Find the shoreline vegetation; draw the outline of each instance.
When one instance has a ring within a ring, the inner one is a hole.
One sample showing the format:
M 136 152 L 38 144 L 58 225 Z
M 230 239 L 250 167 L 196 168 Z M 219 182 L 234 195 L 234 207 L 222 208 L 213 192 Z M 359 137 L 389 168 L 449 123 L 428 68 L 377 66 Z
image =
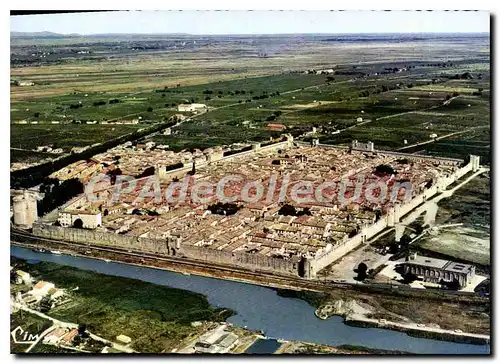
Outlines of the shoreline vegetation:
M 462 304 L 450 302 L 446 303 L 428 299 L 421 297 L 418 303 L 409 302 L 401 297 L 375 294 L 367 295 L 360 292 L 349 291 L 337 292 L 331 294 L 277 289 L 278 296 L 302 299 L 315 308 L 315 313 L 318 318 L 325 320 L 332 316 L 339 316 L 343 318 L 346 325 L 362 327 L 372 327 L 389 329 L 406 333 L 410 336 L 447 341 L 482 345 L 490 342 L 489 338 L 478 337 L 474 335 L 489 335 L 490 305 L 476 303 Z M 450 330 L 448 332 L 436 331 L 436 329 Z
M 383 319 L 389 321 L 399 321 L 402 317 L 407 321 L 432 327 L 439 327 L 446 330 L 454 330 L 458 329 L 469 333 L 489 335 L 490 325 L 490 301 L 482 299 L 472 300 L 467 297 L 454 296 L 450 297 L 443 297 L 433 292 L 419 292 L 392 290 L 390 296 L 387 291 L 361 286 L 356 286 L 351 289 L 338 288 L 328 293 L 313 292 L 309 290 L 295 291 L 286 287 L 276 288 L 278 295 L 302 299 L 310 304 L 316 309 L 326 305 L 335 300 L 354 300 L 369 309 L 370 313 L 369 318 L 378 320 Z M 191 274 L 197 274 L 203 276 L 210 276 L 221 279 L 230 279 L 221 276 L 192 271 Z M 244 281 L 251 284 L 260 284 L 246 280 L 234 279 L 238 281 Z M 163 267 L 148 266 L 152 268 L 163 269 Z M 173 271 L 182 272 L 181 270 L 173 269 Z M 126 264 L 131 262 L 123 261 L 122 263 Z
M 37 279 L 52 282 L 59 288 L 64 289 L 70 297 L 70 302 L 50 310 L 47 314 L 57 319 L 82 323 L 91 331 L 111 341 L 120 333 L 132 337 L 131 347 L 141 353 L 173 353 L 209 330 L 237 312 L 230 309 L 210 307 L 204 295 L 184 290 L 157 285 L 130 278 L 117 277 L 48 262 L 31 263 L 26 260 L 17 258 L 11 256 L 11 266 L 29 273 Z M 307 342 L 279 340 L 280 346 L 273 354 L 331 354 L 335 355 L 398 354 L 409 354 L 403 351 L 372 348 L 356 345 L 331 346 Z M 11 331 L 21 324 L 31 332 L 40 332 L 50 327 L 50 322 L 30 313 L 20 312 L 11 314 Z M 242 328 L 235 327 L 230 329 L 239 335 L 242 341 L 235 349 L 234 353 L 242 353 L 259 339 L 266 339 L 261 332 L 255 332 Z M 35 354 L 75 354 L 76 351 L 44 344 L 40 342 L 29 352 Z M 24 344 L 16 344 L 11 341 L 11 353 L 23 353 L 28 346 Z M 301 299 L 314 300 L 317 294 L 300 295 Z M 17 285 L 10 289 L 21 292 L 28 287 Z M 280 295 L 288 295 L 284 290 Z M 181 313 L 181 318 L 174 318 Z
M 27 271 L 33 276 L 42 280 L 51 282 L 68 292 L 72 302 L 50 310 L 48 314 L 57 319 L 86 325 L 91 332 L 110 340 L 121 334 L 126 335 L 132 338 L 131 348 L 144 353 L 162 353 L 175 347 L 181 342 L 199 334 L 203 327 L 195 327 L 190 324 L 196 321 L 222 322 L 236 313 L 231 309 L 211 307 L 204 295 L 184 290 L 162 286 L 134 279 L 111 276 L 47 262 L 40 262 L 31 264 L 24 260 L 11 257 L 11 265 L 18 269 Z

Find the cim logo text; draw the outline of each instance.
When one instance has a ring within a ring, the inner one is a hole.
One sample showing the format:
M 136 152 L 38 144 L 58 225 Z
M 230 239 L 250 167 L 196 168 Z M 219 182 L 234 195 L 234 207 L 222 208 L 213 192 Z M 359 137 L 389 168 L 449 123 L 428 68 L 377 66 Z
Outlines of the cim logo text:
M 31 344 L 38 341 L 39 337 L 39 335 L 38 334 L 34 335 L 24 330 L 19 326 L 11 332 L 11 335 L 15 343 L 20 344 Z

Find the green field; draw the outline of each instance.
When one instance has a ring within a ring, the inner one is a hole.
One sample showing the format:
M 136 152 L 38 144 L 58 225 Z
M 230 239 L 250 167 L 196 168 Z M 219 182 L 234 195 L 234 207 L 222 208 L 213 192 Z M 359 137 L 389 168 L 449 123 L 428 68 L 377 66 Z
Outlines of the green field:
M 486 266 L 490 266 L 490 249 L 491 239 L 490 235 L 491 215 L 491 196 L 490 189 L 491 180 L 487 175 L 481 175 L 459 189 L 449 198 L 440 201 L 436 221 L 437 225 L 463 223 L 463 226 L 447 228 L 439 231 L 438 235 L 425 237 L 416 243 L 419 247 L 429 252 L 434 252 L 458 259 Z
M 110 276 L 45 262 L 28 265 L 25 261 L 13 260 L 16 264 L 36 277 L 55 283 L 56 287 L 69 289 L 79 287 L 78 291 L 71 293 L 73 302 L 51 310 L 48 314 L 53 317 L 67 322 L 84 323 L 91 332 L 113 341 L 117 335 L 123 334 L 132 338 L 132 347 L 139 352 L 159 353 L 171 349 L 184 339 L 200 330 L 190 325 L 192 321 L 222 321 L 233 313 L 229 310 L 212 307 L 203 295 L 126 278 Z
M 35 125 L 11 125 L 11 148 L 32 149 L 41 146 L 52 145 L 56 148 L 62 148 L 67 152 L 73 147 L 80 147 L 94 144 L 95 143 L 101 143 L 132 132 L 144 127 L 139 124 L 133 125 L 117 125 L 109 124 L 105 125 L 69 124 L 39 124 Z
M 35 81 L 35 86 L 11 86 L 11 121 L 38 121 L 38 125 L 11 124 L 11 147 L 30 150 L 42 143 L 70 146 L 93 144 L 127 131 L 125 127 L 105 125 L 55 125 L 50 122 L 73 120 L 108 122 L 135 119 L 156 123 L 164 121 L 177 113 L 177 105 L 181 103 L 205 103 L 209 109 L 207 113 L 196 115 L 178 127 L 171 136 L 154 136 L 156 142 L 170 145 L 172 149 L 199 148 L 256 140 L 267 140 L 274 135 L 265 129 L 269 122 L 283 123 L 291 133 L 296 129 L 324 128 L 316 135 L 321 142 L 346 144 L 355 139 L 374 142 L 378 148 L 397 149 L 417 143 L 429 141 L 431 133 L 446 138 L 409 151 L 461 157 L 477 150 L 485 162 L 489 161 L 490 90 L 489 37 L 437 37 L 432 43 L 404 40 L 401 44 L 350 42 L 338 43 L 328 41 L 328 37 L 287 37 L 265 36 L 257 38 L 243 36 L 235 38 L 205 38 L 199 47 L 135 52 L 125 47 L 114 38 L 90 38 L 87 47 L 104 56 L 78 60 L 74 55 L 37 66 L 11 68 L 11 79 Z M 140 37 L 135 41 L 156 46 L 173 41 L 183 42 L 193 37 L 180 35 L 148 38 Z M 44 50 L 57 49 L 68 52 L 70 39 L 55 39 L 53 45 L 44 40 L 40 45 Z M 12 45 L 13 54 L 23 54 L 30 43 L 22 39 Z M 261 58 L 261 44 L 275 46 L 279 51 Z M 316 70 L 333 69 L 336 74 L 316 74 Z M 13 153 L 12 160 L 22 160 L 23 155 Z M 73 39 L 75 49 L 82 46 L 78 39 Z M 442 105 L 450 97 L 454 98 L 449 105 Z M 37 156 L 26 155 L 27 159 L 36 160 Z M 449 143 L 458 143 L 456 147 L 447 148 Z M 358 117 L 363 117 L 363 123 L 356 123 Z M 485 129 L 471 129 L 480 126 Z
M 15 313 L 11 313 L 10 318 L 10 330 L 11 332 L 19 326 L 23 331 L 28 333 L 34 336 L 41 333 L 52 325 L 52 322 L 39 317 L 39 316 L 27 312 L 19 311 Z M 9 334 L 10 338 L 10 347 L 11 353 L 21 353 L 25 351 L 31 344 L 19 344 L 14 342 L 13 338 Z M 17 340 L 23 340 L 22 337 Z
M 377 76 L 353 80 L 344 75 L 338 76 L 332 81 L 327 79 L 325 75 L 289 74 L 244 79 L 168 89 L 160 89 L 129 95 L 109 94 L 106 98 L 99 94 L 89 94 L 82 107 L 75 110 L 68 108 L 83 95 L 44 97 L 43 102 L 39 100 L 16 102 L 12 114 L 12 118 L 22 118 L 33 121 L 23 110 L 30 109 L 29 113 L 39 110 L 39 118 L 47 122 L 64 116 L 73 120 L 90 120 L 107 121 L 128 120 L 141 117 L 142 121 L 160 122 L 177 112 L 175 105 L 191 101 L 205 103 L 209 106 L 209 112 L 196 116 L 176 129 L 178 134 L 170 136 L 155 136 L 154 141 L 169 145 L 175 150 L 186 148 L 200 148 L 253 140 L 266 140 L 273 135 L 264 129 L 270 121 L 282 123 L 290 128 L 309 126 L 333 128 L 337 130 L 353 127 L 338 134 L 323 133 L 318 136 L 322 142 L 346 144 L 354 139 L 374 141 L 380 147 L 395 149 L 405 146 L 404 140 L 411 144 L 429 140 L 431 134 L 444 135 L 480 125 L 489 126 L 489 99 L 484 95 L 460 94 L 448 105 L 443 105 L 446 99 L 456 94 L 444 91 L 447 85 L 455 80 L 440 80 L 439 90 L 425 91 L 415 89 L 415 84 L 431 82 L 419 74 L 408 73 L 404 76 Z M 138 129 L 139 125 L 122 125 L 50 124 L 44 123 L 36 125 L 11 124 L 11 146 L 24 149 L 31 149 L 38 145 L 55 144 L 64 148 L 93 144 Z M 118 104 L 93 106 L 95 101 L 115 99 L 124 100 Z M 358 116 L 369 122 L 355 126 Z M 437 72 L 428 70 L 428 77 L 437 76 Z M 62 107 L 64 114 L 54 112 Z

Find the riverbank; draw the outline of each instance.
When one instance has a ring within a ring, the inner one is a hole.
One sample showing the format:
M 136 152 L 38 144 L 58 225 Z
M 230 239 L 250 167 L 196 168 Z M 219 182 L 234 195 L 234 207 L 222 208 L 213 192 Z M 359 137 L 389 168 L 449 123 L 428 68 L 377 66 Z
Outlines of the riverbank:
M 278 350 L 273 354 L 305 354 L 303 355 L 314 354 L 339 355 L 397 355 L 412 354 L 404 351 L 374 349 L 359 345 L 341 345 L 335 347 L 304 342 L 291 341 L 289 342 L 284 342 Z
M 171 349 L 190 336 L 198 334 L 204 330 L 203 325 L 195 327 L 190 324 L 196 321 L 223 321 L 235 313 L 230 309 L 213 307 L 202 294 L 153 284 L 134 279 L 105 275 L 47 262 L 30 264 L 26 261 L 11 257 L 11 266 L 29 273 L 32 277 L 53 283 L 67 292 L 70 302 L 50 310 L 50 316 L 65 321 L 85 324 L 90 331 L 111 341 L 119 335 L 129 336 L 132 340 L 131 347 L 138 351 L 148 353 L 160 353 Z
M 177 301 L 184 295 L 192 300 L 197 299 L 200 295 L 189 292 L 161 287 L 153 288 L 148 284 L 144 287 L 142 282 L 124 278 L 108 277 L 101 274 L 81 270 L 46 262 L 31 263 L 12 257 L 11 264 L 14 268 L 27 272 L 34 278 L 55 283 L 58 289 L 63 289 L 69 297 L 68 303 L 52 309 L 48 314 L 52 317 L 63 320 L 77 319 L 78 322 L 86 325 L 89 331 L 102 332 L 103 336 L 111 340 L 115 334 L 104 321 L 109 320 L 111 315 L 105 312 L 111 308 L 98 307 L 100 302 L 105 302 L 115 297 L 119 312 L 123 300 L 127 301 L 131 313 L 118 312 L 127 315 L 127 323 L 123 319 L 123 325 L 119 330 L 133 339 L 131 346 L 139 352 L 139 346 L 143 347 L 144 343 L 129 331 L 131 324 L 134 332 L 155 331 L 159 323 L 151 321 L 152 317 L 140 323 L 135 320 L 133 311 L 146 310 L 145 304 L 140 297 L 145 287 L 154 300 L 161 298 L 166 290 L 172 301 Z M 331 346 L 313 343 L 295 342 L 290 347 L 290 342 L 267 338 L 259 332 L 237 327 L 228 327 L 227 330 L 238 336 L 238 345 L 230 352 L 234 354 L 246 353 L 251 354 L 287 354 L 309 353 L 348 354 L 393 353 L 388 351 L 374 349 L 368 350 L 353 350 L 349 351 L 337 349 Z M 176 313 L 181 317 L 175 321 L 189 323 L 190 332 L 186 335 L 170 338 L 172 343 L 170 347 L 163 346 L 164 342 L 151 342 L 150 349 L 155 347 L 163 353 L 188 353 L 193 351 L 185 350 L 193 346 L 200 336 L 220 326 L 219 322 L 207 321 L 192 321 L 183 319 L 186 304 L 185 300 L 179 303 L 181 309 L 172 310 L 172 302 L 162 300 L 163 304 L 172 316 Z M 29 312 L 19 312 L 11 314 L 11 331 L 20 325 L 25 330 L 36 335 L 52 326 L 51 322 Z M 39 342 L 30 353 L 62 353 L 67 354 L 78 353 L 76 348 L 57 347 Z M 11 342 L 11 353 L 23 353 L 29 345 Z M 128 286 L 132 286 L 138 291 L 132 302 L 127 291 Z M 12 291 L 16 293 L 28 289 L 24 284 L 12 286 Z M 154 311 L 156 303 L 150 301 L 150 312 Z M 122 297 L 116 297 L 116 290 L 122 291 Z M 115 290 L 109 291 L 110 285 L 115 286 Z M 222 318 L 212 314 L 211 319 Z M 94 320 L 91 316 L 99 316 L 99 320 Z M 99 292 L 95 291 L 92 287 L 99 287 Z M 234 312 L 226 310 L 229 315 Z M 198 300 L 197 304 L 205 304 Z M 92 305 L 87 301 L 92 299 Z M 221 310 L 216 310 L 220 316 Z
M 475 303 L 439 302 L 428 299 L 424 296 L 410 300 L 402 297 L 346 291 L 341 293 L 319 294 L 312 292 L 297 292 L 280 290 L 278 294 L 288 297 L 295 297 L 305 300 L 316 308 L 315 315 L 319 318 L 325 320 L 335 316 L 342 317 L 347 325 L 362 327 L 369 327 L 382 328 L 400 331 L 412 336 L 464 343 L 479 344 L 490 343 L 490 303 Z
M 489 335 L 484 335 L 460 332 L 462 330 L 445 330 L 435 327 L 426 327 L 426 325 L 411 323 L 402 323 L 387 321 L 382 319 L 380 320 L 371 319 L 367 318 L 362 315 L 353 315 L 345 318 L 345 324 L 360 327 L 372 327 L 383 328 L 400 331 L 414 337 L 424 338 L 477 345 L 483 345 L 488 344 L 492 341 Z
M 327 320 L 318 319 L 314 313 L 314 307 L 302 299 L 281 297 L 273 288 L 238 282 L 185 274 L 147 267 L 100 260 L 84 257 L 38 253 L 26 248 L 11 246 L 11 255 L 32 261 L 45 261 L 117 277 L 132 278 L 158 285 L 199 293 L 205 296 L 212 307 L 227 307 L 237 313 L 225 320 L 236 327 L 263 332 L 267 337 L 307 342 L 330 346 L 351 345 L 361 345 L 375 349 L 403 351 L 422 354 L 490 354 L 490 345 L 470 345 L 412 337 L 400 332 L 375 328 L 363 328 L 346 325 L 341 317 L 334 316 Z
M 202 261 L 168 257 L 127 251 L 120 249 L 97 247 L 84 244 L 69 243 L 58 240 L 40 238 L 26 233 L 20 234 L 18 230 L 11 230 L 11 245 L 34 249 L 41 248 L 60 251 L 64 254 L 108 261 L 113 261 L 127 264 L 207 277 L 247 283 L 284 290 L 309 291 L 318 293 L 331 292 L 341 293 L 347 290 L 357 292 L 382 294 L 410 298 L 424 298 L 442 301 L 465 302 L 487 302 L 489 298 L 485 298 L 469 293 L 428 289 L 424 291 L 407 286 L 401 286 L 395 287 L 389 284 L 355 284 L 316 280 L 310 280 L 292 276 L 260 271 L 252 271 L 237 267 L 207 263 Z
M 343 317 L 347 325 L 362 327 L 371 327 L 382 328 L 400 331 L 412 336 L 455 342 L 481 345 L 490 343 L 490 338 L 489 334 L 484 334 L 464 332 L 460 329 L 444 329 L 436 322 L 440 322 L 439 319 L 434 318 L 434 322 L 425 324 L 415 322 L 404 316 L 396 317 L 395 313 L 382 312 L 374 307 L 362 302 L 358 302 L 355 300 L 346 300 L 338 299 L 330 301 L 316 309 L 315 313 L 318 318 L 325 320 L 332 316 L 339 316 Z M 387 317 L 385 318 L 376 318 L 378 317 Z
M 316 308 L 327 306 L 334 300 L 344 299 L 364 303 L 368 308 L 367 312 L 357 310 L 358 314 L 367 314 L 351 324 L 358 324 L 365 319 L 364 325 L 370 325 L 374 327 L 383 327 L 407 333 L 412 333 L 414 327 L 436 328 L 450 331 L 459 330 L 469 333 L 483 335 L 489 335 L 490 325 L 489 318 L 490 304 L 488 300 L 478 297 L 442 297 L 432 292 L 418 292 L 398 290 L 388 292 L 383 289 L 379 290 L 364 286 L 329 288 L 329 294 L 315 287 L 320 282 L 300 282 L 306 285 L 312 285 L 312 290 L 296 291 L 297 287 L 286 284 L 286 280 L 276 277 L 270 277 L 266 286 L 277 288 L 279 294 L 285 297 L 297 297 L 303 299 Z M 168 263 L 168 269 L 182 273 L 188 272 L 210 277 L 228 279 L 227 274 L 231 275 L 230 279 L 248 283 L 266 285 L 265 277 L 251 277 L 241 272 L 226 272 L 201 266 L 194 266 L 189 269 L 183 265 L 179 265 Z M 163 266 L 162 261 L 149 258 L 139 258 L 120 256 L 119 261 L 140 265 L 153 266 L 158 269 Z M 80 256 L 99 254 L 98 258 L 113 261 L 118 259 L 118 253 L 105 252 L 81 251 Z M 442 336 L 434 333 L 431 337 L 435 339 L 446 340 L 452 339 L 459 340 L 463 339 L 461 335 L 456 339 L 444 331 Z M 393 327 L 384 326 L 376 323 L 381 319 L 385 321 L 397 321 Z M 44 243 L 49 248 L 65 251 L 56 244 Z M 400 326 L 399 323 L 414 325 L 408 328 Z M 422 330 L 417 328 L 417 334 L 422 335 Z M 334 314 L 345 317 L 344 312 Z

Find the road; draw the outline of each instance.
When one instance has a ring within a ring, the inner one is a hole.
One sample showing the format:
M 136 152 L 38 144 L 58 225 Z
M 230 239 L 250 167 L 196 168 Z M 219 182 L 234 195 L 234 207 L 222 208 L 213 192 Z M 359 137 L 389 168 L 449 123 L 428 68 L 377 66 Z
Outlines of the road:
M 426 108 L 399 113 L 385 116 L 362 122 L 340 130 L 340 132 L 358 127 L 362 125 L 365 125 L 372 122 L 381 120 L 388 119 L 400 116 L 419 112 L 426 111 L 438 108 L 445 105 L 449 104 L 450 101 L 460 96 L 455 96 L 445 101 L 441 104 Z M 412 146 L 408 146 L 407 148 L 411 147 Z M 414 146 L 416 145 L 411 145 Z
M 53 153 L 49 152 L 40 151 L 27 149 L 20 148 L 10 147 L 10 150 L 21 151 L 23 151 L 33 153 L 44 154 L 53 156 L 58 154 Z
M 46 335 L 53 330 L 58 327 L 57 325 L 53 325 L 51 326 L 40 334 L 38 336 L 37 340 L 30 345 L 25 351 L 27 353 L 31 351 L 43 338 Z
M 40 334 L 36 342 L 31 345 L 26 351 L 27 352 L 33 348 L 44 336 L 57 327 L 62 327 L 72 329 L 78 329 L 78 324 L 74 323 L 66 322 L 56 319 L 36 310 L 32 309 L 25 305 L 18 302 L 11 302 L 11 306 L 15 309 L 19 309 L 33 314 L 50 321 L 54 324 L 51 327 Z M 103 342 L 107 345 L 111 345 L 115 348 L 122 351 L 129 353 L 136 353 L 136 351 L 128 347 L 112 342 L 101 337 L 91 333 L 87 331 L 92 339 Z
M 397 149 L 397 151 L 400 151 L 414 147 L 423 145 L 435 142 L 453 136 L 469 132 L 477 129 L 488 128 L 489 128 L 489 125 L 482 125 L 484 126 L 479 126 L 468 128 L 464 130 L 451 133 L 442 136 L 426 141 L 417 143 L 410 145 Z
M 60 327 L 66 327 L 72 329 L 78 328 L 78 324 L 65 322 L 61 321 L 36 310 L 29 308 L 29 307 L 18 302 L 12 303 L 13 307 L 24 311 L 29 312 L 47 320 L 52 321 L 54 325 L 56 325 Z

